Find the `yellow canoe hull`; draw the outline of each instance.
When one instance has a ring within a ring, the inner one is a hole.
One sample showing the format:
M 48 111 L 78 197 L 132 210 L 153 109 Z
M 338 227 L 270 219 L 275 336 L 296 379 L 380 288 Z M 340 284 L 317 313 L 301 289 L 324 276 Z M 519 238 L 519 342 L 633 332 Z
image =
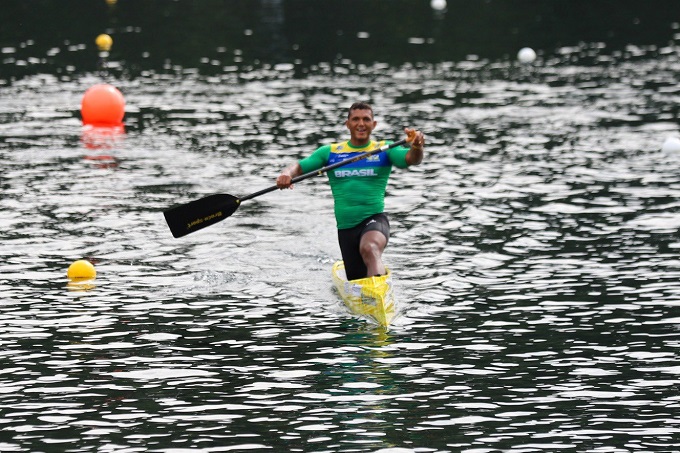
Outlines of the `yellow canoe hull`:
M 360 279 L 350 281 L 346 279 L 345 269 L 343 261 L 337 261 L 332 268 L 332 276 L 334 284 L 340 296 L 348 308 L 357 315 L 368 319 L 382 326 L 389 326 L 395 316 L 395 302 L 393 293 L 391 271 L 387 268 L 387 274 L 383 276 Z

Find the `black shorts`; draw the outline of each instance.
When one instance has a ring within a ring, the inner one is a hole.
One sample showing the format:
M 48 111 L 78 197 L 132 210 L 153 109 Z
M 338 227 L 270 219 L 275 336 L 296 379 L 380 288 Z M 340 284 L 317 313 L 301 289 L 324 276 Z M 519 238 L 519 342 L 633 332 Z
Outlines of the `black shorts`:
M 345 268 L 346 273 L 348 280 L 353 280 L 367 277 L 367 269 L 360 253 L 360 244 L 361 238 L 367 231 L 380 231 L 389 241 L 390 229 L 389 220 L 386 214 L 381 213 L 370 216 L 356 226 L 351 228 L 338 230 L 338 239 Z

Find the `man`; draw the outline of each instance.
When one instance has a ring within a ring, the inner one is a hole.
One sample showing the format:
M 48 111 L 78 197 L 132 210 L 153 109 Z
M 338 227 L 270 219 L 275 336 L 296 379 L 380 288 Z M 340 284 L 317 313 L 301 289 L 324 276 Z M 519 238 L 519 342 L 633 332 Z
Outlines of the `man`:
M 398 147 L 332 170 L 328 176 L 334 199 L 334 209 L 338 231 L 338 238 L 348 281 L 387 273 L 381 257 L 388 242 L 390 230 L 388 216 L 383 212 L 385 191 L 392 167 L 404 168 L 421 163 L 423 157 L 424 135 L 419 131 L 406 128 L 405 132 L 411 139 L 410 148 Z M 298 176 L 375 149 L 385 143 L 371 141 L 371 134 L 377 125 L 370 104 L 358 102 L 351 106 L 345 124 L 350 133 L 350 141 L 322 146 L 308 157 L 286 167 L 277 178 L 276 184 L 280 189 L 292 188 L 291 181 Z

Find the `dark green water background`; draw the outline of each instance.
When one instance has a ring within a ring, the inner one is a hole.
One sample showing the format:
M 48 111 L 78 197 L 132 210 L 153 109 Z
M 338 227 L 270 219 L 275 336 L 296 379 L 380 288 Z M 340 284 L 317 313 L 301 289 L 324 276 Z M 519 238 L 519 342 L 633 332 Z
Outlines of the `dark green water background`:
M 460 61 L 471 55 L 492 59 L 513 58 L 521 47 L 529 46 L 546 55 L 554 55 L 557 49 L 588 43 L 602 44 L 606 53 L 624 50 L 628 45 L 647 46 L 664 46 L 671 42 L 678 27 L 680 6 L 672 0 L 661 0 L 651 3 L 633 0 L 569 1 L 515 0 L 449 1 L 445 10 L 433 10 L 428 0 L 323 1 L 309 0 L 209 0 L 197 2 L 178 1 L 120 0 L 110 5 L 103 1 L 74 1 L 67 7 L 55 0 L 13 1 L 4 1 L 0 45 L 16 48 L 18 57 L 38 57 L 41 61 L 23 68 L 2 67 L 4 77 L 42 72 L 59 73 L 65 70 L 64 65 L 75 64 L 77 72 L 95 70 L 97 61 L 93 37 L 106 32 L 115 37 L 110 59 L 124 62 L 124 73 L 134 75 L 145 69 L 160 69 L 169 63 L 206 72 L 221 72 L 211 62 L 216 59 L 225 64 L 233 61 L 235 50 L 242 64 L 297 62 L 304 68 L 310 65 L 346 58 L 358 63 L 385 62 L 391 64 L 427 62 Z M 56 48 L 64 50 L 51 58 L 44 57 L 47 51 Z M 65 48 L 85 44 L 85 48 L 69 51 Z M 358 33 L 368 33 L 370 38 L 360 38 Z

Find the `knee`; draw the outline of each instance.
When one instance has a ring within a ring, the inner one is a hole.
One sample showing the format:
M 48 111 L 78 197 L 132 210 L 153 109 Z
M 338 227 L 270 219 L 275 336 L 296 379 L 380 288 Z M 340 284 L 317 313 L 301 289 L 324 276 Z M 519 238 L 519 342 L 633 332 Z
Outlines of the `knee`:
M 376 256 L 380 254 L 380 249 L 376 243 L 370 241 L 366 241 L 360 245 L 360 253 L 363 258 L 368 258 Z

